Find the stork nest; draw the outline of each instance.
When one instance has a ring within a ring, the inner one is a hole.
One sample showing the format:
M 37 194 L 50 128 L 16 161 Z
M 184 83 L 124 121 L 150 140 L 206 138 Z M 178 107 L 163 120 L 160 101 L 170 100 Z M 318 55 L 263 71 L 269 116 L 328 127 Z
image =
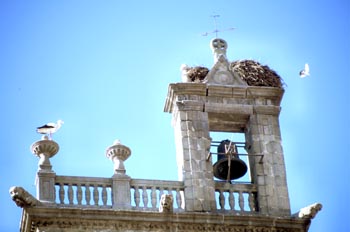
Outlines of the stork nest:
M 271 69 L 266 65 L 262 65 L 258 62 L 251 60 L 241 60 L 239 61 L 235 61 L 230 64 L 230 70 L 235 73 L 250 86 L 261 86 L 274 87 L 283 88 L 284 84 L 282 79 L 275 71 Z
M 202 82 L 205 78 L 209 71 L 209 69 L 205 67 L 197 66 L 196 67 L 192 67 L 187 71 L 187 75 L 191 82 Z
M 282 79 L 275 71 L 271 69 L 266 65 L 262 65 L 258 62 L 253 60 L 241 60 L 230 63 L 230 68 L 229 66 L 231 72 L 236 74 L 244 81 L 250 86 L 261 86 L 283 88 L 284 84 L 285 85 Z M 205 67 L 199 66 L 191 67 L 187 69 L 187 75 L 191 82 L 196 82 L 198 83 L 203 82 L 209 71 L 209 69 Z

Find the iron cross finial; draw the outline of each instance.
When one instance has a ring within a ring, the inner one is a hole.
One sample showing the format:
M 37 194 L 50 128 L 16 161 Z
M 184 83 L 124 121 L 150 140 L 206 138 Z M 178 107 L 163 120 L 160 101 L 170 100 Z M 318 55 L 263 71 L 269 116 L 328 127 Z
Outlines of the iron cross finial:
M 236 28 L 230 28 L 223 30 L 218 30 L 217 23 L 217 18 L 221 16 L 217 14 L 209 16 L 214 18 L 215 28 L 215 30 L 211 32 L 206 32 L 201 35 L 203 36 L 207 36 L 207 35 L 215 33 L 215 37 L 218 38 L 218 32 L 226 31 L 230 30 L 234 30 Z

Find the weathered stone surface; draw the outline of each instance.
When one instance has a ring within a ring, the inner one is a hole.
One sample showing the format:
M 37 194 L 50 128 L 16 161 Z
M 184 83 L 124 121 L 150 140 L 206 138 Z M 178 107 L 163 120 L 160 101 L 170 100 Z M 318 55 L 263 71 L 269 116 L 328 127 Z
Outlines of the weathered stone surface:
M 36 183 L 36 192 L 37 196 L 35 197 L 41 201 L 49 202 L 54 203 L 55 201 L 55 187 L 54 189 L 55 184 L 55 180 L 56 174 L 53 172 L 43 172 L 39 170 L 37 174 Z
M 114 174 L 112 178 L 112 187 L 113 195 L 112 193 L 113 200 L 112 198 L 113 208 L 118 209 L 129 209 L 131 208 L 131 204 L 130 183 L 130 177 L 126 175 L 120 174 Z
M 44 232 L 86 232 L 104 231 L 108 232 L 117 231 L 136 232 L 147 231 L 158 232 L 162 231 L 179 232 L 187 232 L 208 231 L 217 232 L 221 231 L 234 232 L 247 232 L 251 231 L 262 232 L 305 232 L 311 220 L 307 219 L 286 217 L 275 217 L 259 215 L 239 215 L 215 213 L 165 213 L 155 212 L 103 210 L 95 209 L 63 208 L 47 208 L 42 207 L 38 208 L 28 208 L 24 210 L 23 216 L 22 220 L 29 222 L 20 229 L 25 232 L 24 228 L 26 225 L 29 232 L 30 227 L 33 231 Z M 201 201 L 196 201 L 199 205 Z
M 39 206 L 43 204 L 35 198 L 28 192 L 23 188 L 19 186 L 14 186 L 10 188 L 9 192 L 13 201 L 17 204 L 16 205 L 22 208 L 26 207 L 30 207 Z

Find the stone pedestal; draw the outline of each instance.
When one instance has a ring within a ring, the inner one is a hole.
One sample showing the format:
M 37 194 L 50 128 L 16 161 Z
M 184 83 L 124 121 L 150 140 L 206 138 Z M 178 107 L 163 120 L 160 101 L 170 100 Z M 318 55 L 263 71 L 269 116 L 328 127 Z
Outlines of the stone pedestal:
M 112 207 L 116 209 L 130 209 L 131 207 L 130 181 L 132 179 L 126 174 L 126 170 L 124 165 L 124 161 L 131 156 L 131 150 L 126 146 L 122 145 L 118 139 L 113 145 L 107 148 L 106 153 L 106 157 L 110 159 L 114 164 L 114 174 L 112 177 Z
M 56 173 L 52 170 L 52 166 L 50 162 L 50 158 L 57 154 L 59 149 L 59 145 L 55 142 L 47 138 L 47 136 L 44 136 L 43 139 L 32 144 L 31 149 L 32 153 L 39 157 L 38 169 L 36 182 L 37 192 L 37 198 L 41 201 L 45 201 L 55 203 L 55 179 Z
M 125 175 L 120 175 L 116 174 L 112 176 L 112 207 L 115 209 L 130 209 L 131 207 L 131 199 L 130 186 L 130 182 L 131 178 L 129 176 Z

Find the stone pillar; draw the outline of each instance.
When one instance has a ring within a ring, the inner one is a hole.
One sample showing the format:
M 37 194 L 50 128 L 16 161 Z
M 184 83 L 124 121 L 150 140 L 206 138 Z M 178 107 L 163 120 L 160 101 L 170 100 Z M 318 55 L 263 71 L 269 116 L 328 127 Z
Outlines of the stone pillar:
M 290 216 L 290 206 L 287 186 L 285 165 L 284 160 L 278 116 L 278 112 L 268 111 L 266 109 L 261 112 L 259 108 L 255 108 L 255 114 L 251 115 L 247 128 L 247 139 L 250 145 L 249 154 L 256 155 L 263 155 L 263 157 L 259 156 L 253 156 L 249 159 L 253 181 L 257 185 L 258 193 L 259 211 L 264 214 L 280 216 Z
M 181 95 L 181 93 L 172 99 L 172 103 L 173 125 L 175 133 L 176 152 L 178 168 L 179 179 L 184 182 L 185 188 L 184 192 L 185 200 L 185 211 L 193 211 L 206 212 L 216 210 L 214 181 L 213 178 L 212 161 L 207 159 L 210 147 L 210 143 L 208 117 L 207 113 L 203 111 L 205 99 L 205 85 L 195 85 L 184 83 L 178 83 L 178 86 L 174 86 L 174 90 L 177 87 L 187 93 L 190 90 L 199 91 L 203 97 L 199 96 L 190 96 L 189 94 Z
M 43 136 L 42 140 L 36 142 L 32 144 L 31 149 L 32 153 L 39 157 L 39 161 L 38 168 L 36 183 L 37 193 L 37 198 L 41 201 L 45 201 L 55 203 L 55 179 L 56 173 L 52 170 L 52 166 L 50 162 L 50 158 L 54 156 L 58 152 L 59 148 L 58 144 L 52 140 L 49 140 L 47 136 Z
M 107 158 L 111 159 L 114 164 L 114 174 L 112 177 L 112 204 L 114 209 L 131 209 L 131 203 L 130 182 L 131 178 L 126 174 L 126 170 L 124 165 L 124 161 L 131 156 L 131 150 L 127 147 L 121 144 L 119 140 L 116 140 L 113 145 L 107 148 L 106 155 Z

